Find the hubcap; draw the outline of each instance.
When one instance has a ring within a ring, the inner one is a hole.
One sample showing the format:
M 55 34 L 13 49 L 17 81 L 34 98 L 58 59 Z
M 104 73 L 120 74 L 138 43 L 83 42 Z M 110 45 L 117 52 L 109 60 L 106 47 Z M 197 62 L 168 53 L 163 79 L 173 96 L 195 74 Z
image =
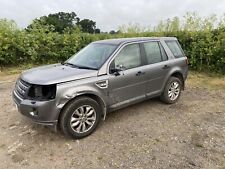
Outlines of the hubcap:
M 75 110 L 71 117 L 70 122 L 71 127 L 75 132 L 80 133 L 84 133 L 88 131 L 92 128 L 95 123 L 96 119 L 96 112 L 94 108 L 89 105 L 83 105 Z
M 172 82 L 170 85 L 168 92 L 168 97 L 171 98 L 169 99 L 173 101 L 177 99 L 180 93 L 180 87 L 179 83 L 175 81 L 176 82 Z

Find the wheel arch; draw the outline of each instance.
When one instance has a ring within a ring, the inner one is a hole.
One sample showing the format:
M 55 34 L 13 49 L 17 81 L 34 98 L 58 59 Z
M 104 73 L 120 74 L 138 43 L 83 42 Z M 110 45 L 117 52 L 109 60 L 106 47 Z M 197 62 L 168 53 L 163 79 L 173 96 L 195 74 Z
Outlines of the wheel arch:
M 66 106 L 75 100 L 80 98 L 81 97 L 88 97 L 94 100 L 99 104 L 102 111 L 101 111 L 103 119 L 105 120 L 106 114 L 106 104 L 102 98 L 96 94 L 92 93 L 80 93 L 78 94 L 74 97 L 70 99 L 64 104 L 59 113 L 58 118 L 58 122 L 60 119 L 63 111 L 66 107 Z
M 165 79 L 164 84 L 162 90 L 163 91 L 170 77 L 175 77 L 180 79 L 182 83 L 182 90 L 184 90 L 185 84 L 184 78 L 182 72 L 178 70 L 173 70 L 175 71 L 171 71 L 170 74 L 169 72 L 167 78 Z
M 182 89 L 184 90 L 185 85 L 184 80 L 183 74 L 181 73 L 182 72 L 177 71 L 173 72 L 170 76 L 171 77 L 175 77 L 181 80 L 182 84 Z

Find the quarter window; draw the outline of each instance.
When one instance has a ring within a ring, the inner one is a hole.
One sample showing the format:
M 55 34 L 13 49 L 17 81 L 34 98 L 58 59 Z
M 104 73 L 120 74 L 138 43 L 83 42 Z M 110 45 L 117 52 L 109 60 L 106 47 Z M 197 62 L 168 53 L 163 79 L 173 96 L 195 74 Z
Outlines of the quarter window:
M 115 65 L 115 67 L 117 67 L 125 69 L 125 70 L 137 67 L 141 65 L 141 58 L 139 44 L 130 44 L 132 45 L 128 45 L 123 48 L 117 56 L 114 61 Z
M 179 58 L 184 56 L 183 52 L 182 52 L 181 48 L 177 42 L 178 41 L 166 41 L 166 43 L 169 48 L 173 54 L 175 58 Z

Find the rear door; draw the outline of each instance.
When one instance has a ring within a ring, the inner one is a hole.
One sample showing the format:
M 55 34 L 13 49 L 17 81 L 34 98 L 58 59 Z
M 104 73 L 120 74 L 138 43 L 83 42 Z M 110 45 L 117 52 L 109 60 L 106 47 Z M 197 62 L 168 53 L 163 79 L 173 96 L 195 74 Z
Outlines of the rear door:
M 170 64 L 168 60 L 168 57 L 163 47 L 160 42 L 161 41 L 148 41 L 150 42 L 145 42 L 141 44 L 141 47 L 145 56 L 146 60 L 146 66 L 144 66 L 144 70 L 142 71 L 146 72 L 146 77 L 145 75 L 146 81 L 146 95 L 149 96 L 159 95 L 162 92 L 165 79 L 170 69 Z

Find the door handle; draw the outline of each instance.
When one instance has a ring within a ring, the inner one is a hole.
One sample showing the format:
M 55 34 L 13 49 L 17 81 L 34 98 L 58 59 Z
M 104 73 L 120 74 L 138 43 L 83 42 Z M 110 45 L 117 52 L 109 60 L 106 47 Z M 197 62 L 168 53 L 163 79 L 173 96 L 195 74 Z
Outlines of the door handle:
M 171 67 L 167 65 L 165 65 L 164 64 L 163 69 L 167 69 Z
M 136 76 L 144 75 L 145 73 L 146 72 L 138 71 L 136 74 Z

